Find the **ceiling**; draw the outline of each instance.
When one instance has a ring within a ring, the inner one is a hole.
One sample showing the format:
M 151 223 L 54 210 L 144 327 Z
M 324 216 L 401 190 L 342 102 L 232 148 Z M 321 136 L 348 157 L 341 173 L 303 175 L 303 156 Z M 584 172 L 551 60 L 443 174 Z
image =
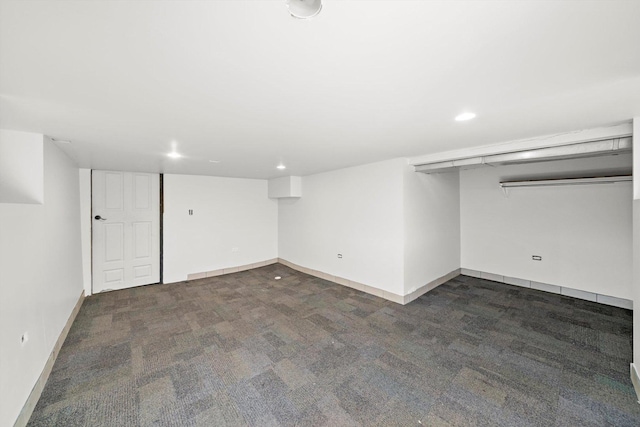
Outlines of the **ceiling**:
M 640 115 L 640 1 L 365 1 L 323 0 L 323 10 L 314 20 L 297 20 L 288 15 L 284 0 L 179 2 L 163 1 L 0 1 L 0 128 L 39 132 L 72 143 L 58 145 L 86 168 L 261 178 L 309 174 L 398 157 L 421 155 L 612 124 Z M 454 117 L 464 111 L 475 111 L 477 119 L 456 123 Z M 175 148 L 184 158 L 172 160 L 165 155 Z M 274 167 L 281 162 L 288 167 L 282 172 Z

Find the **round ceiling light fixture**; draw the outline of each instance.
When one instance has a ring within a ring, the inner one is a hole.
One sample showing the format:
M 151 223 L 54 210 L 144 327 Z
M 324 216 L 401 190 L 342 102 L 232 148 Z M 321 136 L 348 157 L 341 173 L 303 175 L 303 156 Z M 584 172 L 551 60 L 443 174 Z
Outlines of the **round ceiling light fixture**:
M 309 19 L 314 17 L 319 14 L 322 8 L 321 0 L 286 0 L 287 7 L 291 15 L 296 18 L 301 19 Z
M 282 164 L 278 164 L 280 165 L 276 166 L 277 169 L 282 170 L 286 169 L 286 166 Z

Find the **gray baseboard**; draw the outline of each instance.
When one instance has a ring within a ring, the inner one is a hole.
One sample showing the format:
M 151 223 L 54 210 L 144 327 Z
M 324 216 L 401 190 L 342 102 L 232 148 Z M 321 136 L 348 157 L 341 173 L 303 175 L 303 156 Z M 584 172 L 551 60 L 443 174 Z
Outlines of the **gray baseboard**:
M 640 378 L 638 372 L 634 363 L 630 363 L 630 373 L 631 379 L 638 401 L 639 404 L 640 402 Z
M 234 273 L 248 270 L 261 267 L 279 262 L 277 258 L 271 259 L 259 262 L 248 264 L 232 267 L 225 268 L 209 271 L 195 273 L 191 273 L 187 275 L 187 280 L 194 280 Z
M 444 283 L 460 274 L 460 269 L 457 269 L 447 274 L 424 285 L 407 295 L 400 295 L 347 279 L 298 265 L 287 260 L 279 258 L 279 262 L 295 270 L 345 286 L 353 288 L 369 294 L 383 298 L 396 303 L 404 305 L 414 300 L 425 293 Z
M 631 310 L 633 309 L 633 301 L 627 299 L 594 293 L 566 287 L 523 279 L 506 276 L 463 268 L 462 267 L 461 274 L 469 276 L 517 286 L 525 287 L 552 293 L 564 295 L 576 298 L 618 307 Z
M 458 268 L 445 275 L 430 282 L 426 284 L 414 291 L 409 294 L 404 296 L 404 305 L 416 299 L 426 293 L 446 282 L 460 275 L 462 270 Z
M 399 304 L 404 304 L 404 296 L 390 292 L 371 286 L 358 282 L 309 268 L 298 265 L 287 260 L 286 259 L 278 258 L 278 262 L 300 272 L 316 277 L 333 282 L 340 285 L 349 287 Z

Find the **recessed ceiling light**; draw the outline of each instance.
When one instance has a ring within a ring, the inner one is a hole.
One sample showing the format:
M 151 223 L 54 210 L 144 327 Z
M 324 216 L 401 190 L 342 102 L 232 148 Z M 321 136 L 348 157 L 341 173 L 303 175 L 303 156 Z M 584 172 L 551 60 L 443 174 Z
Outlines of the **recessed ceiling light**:
M 455 118 L 456 121 L 465 121 L 470 120 L 476 117 L 476 114 L 472 112 L 467 112 L 460 114 L 457 116 Z
M 182 157 L 182 155 L 174 151 L 174 152 L 167 153 L 167 156 L 171 158 L 177 159 Z
M 286 169 L 286 166 L 281 164 L 277 166 L 277 169 L 282 170 Z
M 286 0 L 287 7 L 290 13 L 294 18 L 303 19 L 309 19 L 314 17 L 319 14 L 322 8 L 321 0 Z
M 209 160 L 210 163 L 220 163 L 220 161 L 216 160 Z

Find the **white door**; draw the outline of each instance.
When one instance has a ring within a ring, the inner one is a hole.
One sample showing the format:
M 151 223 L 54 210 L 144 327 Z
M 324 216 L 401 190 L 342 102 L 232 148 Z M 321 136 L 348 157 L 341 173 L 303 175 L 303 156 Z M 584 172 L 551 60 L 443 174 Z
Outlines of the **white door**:
M 160 262 L 159 231 L 159 174 L 101 171 L 92 171 L 92 233 L 93 293 L 155 283 L 159 283 Z

